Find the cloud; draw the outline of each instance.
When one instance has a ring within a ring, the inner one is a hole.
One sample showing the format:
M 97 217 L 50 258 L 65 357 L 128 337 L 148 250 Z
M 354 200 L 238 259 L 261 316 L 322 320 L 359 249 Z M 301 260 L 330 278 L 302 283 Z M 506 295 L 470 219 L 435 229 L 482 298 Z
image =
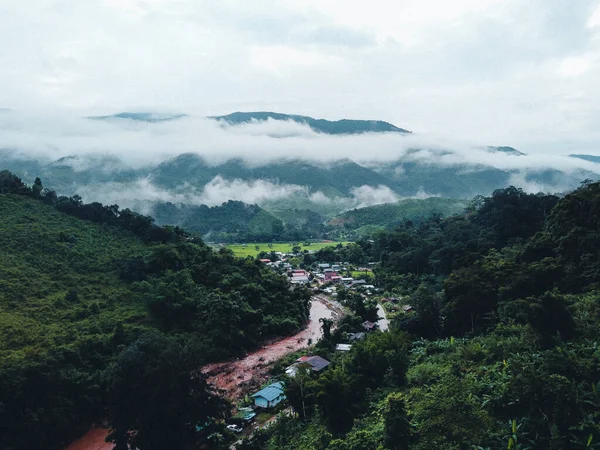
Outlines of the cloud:
M 175 110 L 203 115 L 220 114 L 238 110 L 280 110 L 320 117 L 384 119 L 415 131 L 472 140 L 486 144 L 507 143 L 520 149 L 566 153 L 577 148 L 599 149 L 600 141 L 596 125 L 600 120 L 600 69 L 599 9 L 598 0 L 530 0 L 413 0 L 360 2 L 355 0 L 265 0 L 258 2 L 191 0 L 61 0 L 44 2 L 22 1 L 4 2 L 0 8 L 0 107 L 54 114 L 65 109 L 76 115 L 92 115 L 124 110 Z
M 347 136 L 315 134 L 308 126 L 291 122 L 270 120 L 233 126 L 196 116 L 190 116 L 167 122 L 147 123 L 128 120 L 103 121 L 80 118 L 65 114 L 43 115 L 32 115 L 14 112 L 0 113 L 0 148 L 9 149 L 16 155 L 49 161 L 72 156 L 61 163 L 71 165 L 77 170 L 105 166 L 114 171 L 122 163 L 122 169 L 152 167 L 167 159 L 186 153 L 198 154 L 209 164 L 220 164 L 231 159 L 240 159 L 250 166 L 255 167 L 282 160 L 301 160 L 328 167 L 331 162 L 349 160 L 374 168 L 392 163 L 397 167 L 403 162 L 417 162 L 421 164 L 456 166 L 489 166 L 504 170 L 531 170 L 558 169 L 568 174 L 581 170 L 599 171 L 599 164 L 567 157 L 563 153 L 597 153 L 594 148 L 571 146 L 559 147 L 553 152 L 549 150 L 527 152 L 526 148 L 519 148 L 529 154 L 522 156 L 488 151 L 483 142 L 456 138 L 443 138 L 433 134 L 417 133 L 407 135 L 392 133 L 371 133 Z
M 351 189 L 351 194 L 356 203 L 356 207 L 359 208 L 385 203 L 390 203 L 398 201 L 400 199 L 398 195 L 393 192 L 389 187 L 380 185 L 375 187 L 365 185 Z
M 226 180 L 218 175 L 201 189 L 197 189 L 187 183 L 174 190 L 163 189 L 153 184 L 150 178 L 146 177 L 130 182 L 112 182 L 91 184 L 74 187 L 74 191 L 83 198 L 85 202 L 97 201 L 106 204 L 117 204 L 124 208 L 127 207 L 145 213 L 151 212 L 153 202 L 169 202 L 177 204 L 217 206 L 229 200 L 242 201 L 249 204 L 262 203 L 268 200 L 278 200 L 294 195 L 306 195 L 309 190 L 305 187 L 294 185 L 287 185 L 275 184 L 261 180 L 247 182 L 239 179 Z

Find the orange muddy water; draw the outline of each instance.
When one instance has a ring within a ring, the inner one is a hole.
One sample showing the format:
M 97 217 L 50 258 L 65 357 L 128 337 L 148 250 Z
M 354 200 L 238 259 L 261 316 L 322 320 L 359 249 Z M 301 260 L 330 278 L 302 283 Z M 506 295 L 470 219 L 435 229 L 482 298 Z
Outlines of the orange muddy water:
M 321 296 L 314 296 L 311 305 L 309 321 L 306 328 L 295 335 L 265 345 L 260 349 L 250 353 L 244 358 L 234 361 L 210 364 L 202 368 L 202 372 L 208 376 L 207 381 L 223 392 L 225 396 L 232 400 L 239 399 L 265 382 L 268 378 L 269 366 L 275 361 L 291 352 L 307 347 L 310 338 L 314 344 L 321 336 L 321 325 L 318 319 L 325 318 L 338 320 L 343 313 L 342 307 L 338 303 Z M 68 446 L 65 450 L 112 450 L 114 445 L 104 442 L 109 430 L 105 428 L 92 428 L 82 437 Z
M 285 355 L 308 346 L 311 339 L 314 344 L 321 336 L 321 325 L 318 319 L 325 318 L 337 320 L 343 312 L 341 306 L 337 303 L 320 296 L 314 296 L 311 306 L 309 322 L 304 330 L 293 336 L 265 345 L 260 349 L 251 353 L 239 360 L 210 364 L 202 368 L 202 372 L 208 376 L 207 381 L 223 392 L 226 397 L 233 400 L 244 397 L 247 393 L 261 386 L 268 378 L 268 372 L 271 364 Z

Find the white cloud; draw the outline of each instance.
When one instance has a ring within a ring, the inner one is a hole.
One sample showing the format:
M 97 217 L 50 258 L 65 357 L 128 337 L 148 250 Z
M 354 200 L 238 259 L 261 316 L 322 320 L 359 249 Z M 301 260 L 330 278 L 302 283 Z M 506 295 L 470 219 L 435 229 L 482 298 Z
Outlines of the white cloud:
M 74 115 L 102 114 L 126 110 L 176 111 L 200 115 L 224 114 L 236 110 L 277 110 L 333 119 L 344 118 L 384 119 L 407 129 L 488 144 L 507 144 L 528 151 L 572 152 L 580 149 L 597 150 L 600 146 L 597 124 L 600 120 L 600 80 L 598 26 L 600 15 L 598 0 L 529 0 L 410 0 L 361 2 L 354 0 L 263 0 L 259 2 L 192 0 L 62 0 L 38 2 L 23 0 L 3 3 L 0 7 L 0 106 L 25 111 L 43 111 L 60 116 L 60 111 L 69 110 Z M 154 152 L 152 143 L 133 142 L 131 146 L 149 145 L 139 152 Z
M 570 57 L 566 58 L 561 61 L 558 69 L 558 73 L 564 76 L 571 77 L 576 77 L 581 75 L 587 72 L 591 67 L 591 62 L 589 57 L 582 56 L 578 57 Z
M 588 22 L 587 25 L 589 28 L 593 28 L 599 26 L 600 26 L 600 4 L 599 4 L 590 17 Z

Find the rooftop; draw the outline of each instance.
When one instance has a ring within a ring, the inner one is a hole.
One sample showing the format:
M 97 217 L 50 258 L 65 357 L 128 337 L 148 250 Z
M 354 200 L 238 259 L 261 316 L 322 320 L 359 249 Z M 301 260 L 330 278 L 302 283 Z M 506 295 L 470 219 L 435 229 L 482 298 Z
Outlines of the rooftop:
M 264 388 L 252 395 L 252 397 L 262 397 L 269 401 L 273 401 L 279 397 L 283 394 L 284 386 L 283 382 L 276 382 Z
M 319 356 L 304 356 L 299 358 L 298 358 L 297 362 L 309 364 L 313 370 L 318 371 L 322 370 L 330 364 L 330 362 L 323 358 Z

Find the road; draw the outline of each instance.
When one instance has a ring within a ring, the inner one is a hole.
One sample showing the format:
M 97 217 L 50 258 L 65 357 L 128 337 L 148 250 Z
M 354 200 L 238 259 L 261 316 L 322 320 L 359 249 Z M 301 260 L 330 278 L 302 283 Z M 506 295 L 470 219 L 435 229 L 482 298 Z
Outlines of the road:
M 378 316 L 381 317 L 378 321 L 377 323 L 381 331 L 387 331 L 389 327 L 389 322 L 386 315 L 385 311 L 381 304 L 378 303 L 377 308 Z

